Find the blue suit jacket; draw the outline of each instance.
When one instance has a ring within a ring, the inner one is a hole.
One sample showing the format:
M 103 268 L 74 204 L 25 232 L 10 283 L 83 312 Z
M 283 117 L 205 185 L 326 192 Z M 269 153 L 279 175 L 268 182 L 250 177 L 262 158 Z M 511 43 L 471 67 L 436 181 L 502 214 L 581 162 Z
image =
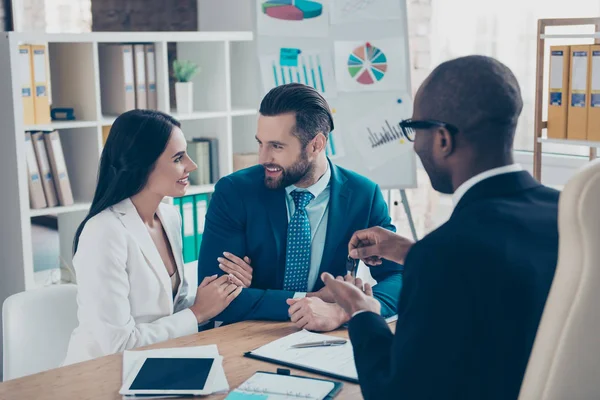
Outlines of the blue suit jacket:
M 253 275 L 251 287 L 244 290 L 215 320 L 230 323 L 246 320 L 268 320 L 289 321 L 287 299 L 294 297 L 294 292 L 282 290 L 285 270 L 288 217 L 284 189 L 275 190 L 267 188 L 264 183 L 264 170 L 262 166 L 255 166 L 222 178 L 217 184 L 208 209 L 198 265 L 198 276 L 199 282 L 207 276 L 224 273 L 219 269 L 217 258 L 222 257 L 224 250 L 240 257 L 247 256 L 252 259 Z M 378 225 L 395 232 L 389 216 L 387 206 L 377 185 L 366 178 L 330 163 L 331 170 L 329 215 L 325 245 L 319 273 L 328 272 L 335 276 L 347 274 L 345 265 L 348 255 L 348 242 L 355 231 Z M 382 303 L 382 316 L 390 316 L 396 313 L 396 308 L 402 284 L 401 265 L 385 261 L 382 265 L 371 268 L 371 275 L 379 282 L 374 287 L 374 296 Z M 318 278 L 314 292 L 323 287 L 322 281 Z

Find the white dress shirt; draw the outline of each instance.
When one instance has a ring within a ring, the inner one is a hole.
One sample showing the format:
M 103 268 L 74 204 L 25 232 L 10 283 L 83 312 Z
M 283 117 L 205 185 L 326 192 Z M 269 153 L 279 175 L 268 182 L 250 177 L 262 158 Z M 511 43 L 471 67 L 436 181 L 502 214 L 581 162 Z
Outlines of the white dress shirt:
M 311 245 L 310 266 L 308 280 L 308 291 L 312 291 L 317 281 L 325 245 L 328 222 L 328 214 L 330 195 L 330 187 L 331 169 L 327 163 L 327 169 L 324 175 L 313 185 L 307 188 L 299 188 L 294 185 L 286 186 L 286 201 L 288 216 L 288 224 L 295 211 L 295 204 L 291 194 L 295 190 L 304 191 L 308 191 L 315 197 L 305 208 L 307 213 L 311 230 Z M 297 292 L 293 298 L 299 298 L 303 297 L 307 294 L 303 292 Z
M 188 283 L 184 274 L 182 254 L 181 220 L 179 214 L 173 206 L 161 203 L 157 212 L 170 244 L 181 281 L 177 292 L 174 298 L 170 277 L 159 253 L 146 227 L 132 202 L 127 199 L 93 217 L 86 224 L 81 234 L 77 251 L 73 259 L 73 264 L 76 272 L 78 292 L 77 296 L 79 324 L 71 336 L 64 365 L 87 360 L 196 333 L 198 329 L 197 319 L 190 309 L 191 299 L 187 299 Z

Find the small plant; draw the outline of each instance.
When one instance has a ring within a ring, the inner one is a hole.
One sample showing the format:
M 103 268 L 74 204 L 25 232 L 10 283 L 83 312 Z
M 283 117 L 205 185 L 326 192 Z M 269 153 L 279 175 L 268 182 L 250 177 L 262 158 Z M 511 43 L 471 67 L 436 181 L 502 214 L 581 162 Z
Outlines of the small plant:
M 174 60 L 173 65 L 174 75 L 175 79 L 179 82 L 189 82 L 194 75 L 199 71 L 198 65 L 188 60 Z

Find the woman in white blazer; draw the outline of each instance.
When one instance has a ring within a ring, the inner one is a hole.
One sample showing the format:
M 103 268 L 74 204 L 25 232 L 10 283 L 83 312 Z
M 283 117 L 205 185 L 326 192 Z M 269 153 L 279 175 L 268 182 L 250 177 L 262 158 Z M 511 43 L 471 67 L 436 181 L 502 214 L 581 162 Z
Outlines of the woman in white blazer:
M 232 275 L 213 276 L 204 280 L 198 288 L 189 288 L 184 274 L 182 254 L 181 219 L 178 210 L 162 202 L 165 196 L 180 197 L 186 194 L 189 173 L 197 168 L 186 152 L 187 143 L 178 121 L 163 113 L 145 110 L 133 110 L 120 115 L 113 124 L 101 156 L 97 187 L 89 214 L 81 224 L 75 236 L 73 264 L 76 272 L 78 291 L 77 295 L 79 324 L 72 334 L 68 347 L 65 365 L 167 340 L 198 332 L 198 325 L 221 313 L 242 290 L 242 283 Z M 195 300 L 188 300 L 189 291 L 196 292 Z

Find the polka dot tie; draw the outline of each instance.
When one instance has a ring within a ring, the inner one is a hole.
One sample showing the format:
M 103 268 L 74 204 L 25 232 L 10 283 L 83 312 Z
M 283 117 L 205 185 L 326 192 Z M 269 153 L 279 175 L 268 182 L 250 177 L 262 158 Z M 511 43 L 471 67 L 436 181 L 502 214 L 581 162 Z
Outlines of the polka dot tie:
M 303 292 L 307 291 L 311 251 L 311 229 L 307 213 L 305 207 L 315 198 L 310 192 L 294 190 L 291 194 L 295 204 L 295 211 L 289 222 L 287 236 L 287 242 L 286 265 L 284 281 L 284 290 Z

